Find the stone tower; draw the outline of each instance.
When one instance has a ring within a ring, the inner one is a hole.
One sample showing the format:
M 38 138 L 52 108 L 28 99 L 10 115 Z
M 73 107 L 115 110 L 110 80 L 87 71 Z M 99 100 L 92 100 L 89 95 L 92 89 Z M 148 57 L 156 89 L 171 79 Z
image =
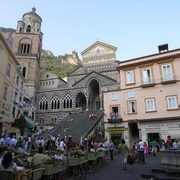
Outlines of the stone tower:
M 35 93 L 38 88 L 39 84 L 40 74 L 40 61 L 42 46 L 42 40 L 43 34 L 41 31 L 41 26 L 42 20 L 40 16 L 36 13 L 36 9 L 32 7 L 32 11 L 24 14 L 21 18 L 23 19 L 17 22 L 17 27 L 14 39 L 13 46 L 13 51 L 17 58 L 21 68 L 23 75 L 25 78 L 27 82 L 27 92 L 30 98 L 34 101 Z

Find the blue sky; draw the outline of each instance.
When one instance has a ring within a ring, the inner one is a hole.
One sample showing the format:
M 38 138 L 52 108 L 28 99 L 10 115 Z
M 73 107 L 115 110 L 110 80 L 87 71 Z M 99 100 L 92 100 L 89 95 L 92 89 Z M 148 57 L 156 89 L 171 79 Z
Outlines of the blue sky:
M 35 6 L 38 14 L 42 17 L 43 21 L 42 26 L 42 30 L 44 34 L 43 43 L 43 48 L 51 50 L 56 55 L 69 53 L 73 50 L 75 50 L 79 53 L 95 42 L 97 39 L 101 41 L 115 46 L 118 48 L 117 53 L 117 60 L 125 60 L 151 54 L 157 52 L 157 46 L 161 44 L 168 43 L 169 45 L 169 49 L 173 49 L 180 48 L 180 0 L 0 0 L 0 26 L 5 27 L 16 28 L 16 22 L 21 19 L 22 15 L 26 12 L 30 11 L 33 6 Z

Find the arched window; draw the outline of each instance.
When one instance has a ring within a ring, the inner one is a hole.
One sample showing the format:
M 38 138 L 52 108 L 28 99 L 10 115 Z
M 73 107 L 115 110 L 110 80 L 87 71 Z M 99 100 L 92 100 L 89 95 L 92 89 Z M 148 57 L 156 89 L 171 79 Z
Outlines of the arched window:
M 54 109 L 54 101 L 52 101 L 51 104 L 51 109 Z
M 63 102 L 63 106 L 65 110 L 66 109 L 72 108 L 72 98 L 70 94 L 66 94 L 68 95 L 65 95 Z
M 58 99 L 57 105 L 57 109 L 60 109 L 60 101 Z
M 66 107 L 69 108 L 69 100 L 67 100 L 66 104 L 67 102 Z
M 25 39 L 20 40 L 19 48 L 19 52 L 22 54 L 30 54 L 31 48 L 31 44 L 32 46 L 31 40 L 27 38 L 23 38 Z
M 72 108 L 72 99 L 70 99 L 70 108 Z
M 26 31 L 28 33 L 32 32 L 31 31 L 31 27 L 32 26 L 28 25 Z
M 48 102 L 46 100 L 45 106 L 45 110 L 49 109 L 48 108 Z
M 48 110 L 48 102 L 46 98 L 47 97 L 44 97 L 40 100 L 39 105 L 39 109 L 42 110 Z
M 23 67 L 22 72 L 23 77 L 25 78 L 26 74 L 26 67 Z
M 60 109 L 60 100 L 58 96 L 54 96 L 51 102 L 51 109 Z

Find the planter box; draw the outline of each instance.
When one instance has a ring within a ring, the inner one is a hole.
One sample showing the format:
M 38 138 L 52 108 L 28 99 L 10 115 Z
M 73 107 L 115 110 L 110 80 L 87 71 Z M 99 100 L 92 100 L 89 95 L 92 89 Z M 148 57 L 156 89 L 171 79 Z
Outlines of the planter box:
M 66 166 L 66 162 L 62 162 L 58 164 L 54 164 L 40 165 L 42 166 L 40 167 L 45 169 L 44 174 L 48 176 L 54 174 L 59 173 L 57 172 L 64 171 L 65 170 L 67 165 Z
M 91 153 L 87 154 L 87 157 L 89 161 L 94 161 L 95 159 L 95 155 L 93 154 L 89 154 Z
M 81 162 L 80 158 L 69 158 L 68 161 L 68 165 L 71 166 L 77 166 L 81 164 Z
M 180 150 L 163 150 L 160 152 L 161 158 L 161 164 L 163 169 L 169 171 L 167 170 L 172 171 L 170 170 L 180 171 Z

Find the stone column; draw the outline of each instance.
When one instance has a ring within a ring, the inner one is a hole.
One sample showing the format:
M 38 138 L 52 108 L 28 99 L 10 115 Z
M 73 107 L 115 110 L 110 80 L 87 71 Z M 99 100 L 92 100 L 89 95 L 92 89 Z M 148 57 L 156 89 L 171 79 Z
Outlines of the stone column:
M 100 110 L 104 109 L 103 108 L 103 97 L 101 93 L 100 95 Z
M 88 111 L 88 97 L 86 97 L 86 111 Z

